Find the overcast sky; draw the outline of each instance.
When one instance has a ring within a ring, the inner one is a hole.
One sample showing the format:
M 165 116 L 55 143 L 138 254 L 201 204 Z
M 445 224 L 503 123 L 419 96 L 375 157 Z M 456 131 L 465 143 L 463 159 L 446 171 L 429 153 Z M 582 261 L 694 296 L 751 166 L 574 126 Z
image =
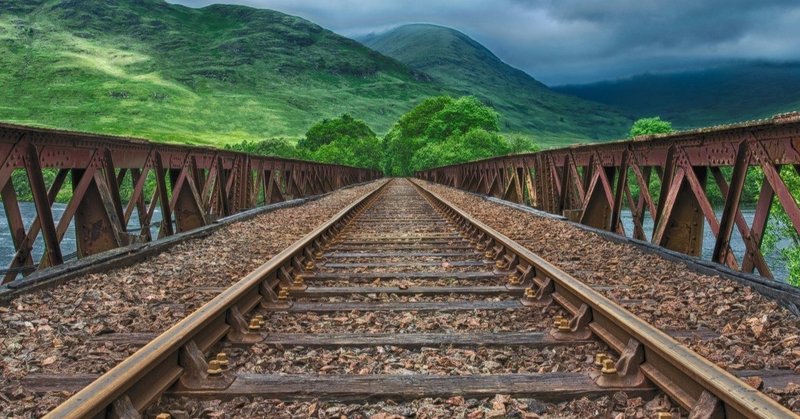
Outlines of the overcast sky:
M 658 72 L 715 65 L 733 60 L 754 59 L 784 61 L 800 59 L 800 0 L 392 0 L 228 0 L 223 2 L 273 9 L 303 17 L 345 36 L 351 36 L 382 31 L 401 24 L 421 22 L 439 24 L 460 30 L 486 46 L 506 62 L 527 72 L 544 83 L 552 85 L 623 77 L 644 72 Z M 168 0 L 196 8 L 221 1 L 211 0 Z

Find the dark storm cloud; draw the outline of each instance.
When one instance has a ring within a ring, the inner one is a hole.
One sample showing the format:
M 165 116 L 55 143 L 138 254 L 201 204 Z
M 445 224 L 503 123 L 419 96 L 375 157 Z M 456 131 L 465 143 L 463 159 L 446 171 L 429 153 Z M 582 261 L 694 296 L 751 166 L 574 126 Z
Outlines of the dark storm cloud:
M 800 0 L 441 0 L 416 0 L 394 1 L 368 0 L 239 0 L 227 2 L 279 10 L 306 18 L 344 35 L 351 36 L 384 30 L 403 23 L 422 22 L 436 23 L 461 30 L 493 50 L 500 58 L 549 84 L 588 81 L 625 76 L 648 71 L 654 72 L 713 65 L 734 60 L 758 59 L 783 61 L 800 59 Z M 198 7 L 215 2 L 207 0 L 173 0 L 178 3 Z

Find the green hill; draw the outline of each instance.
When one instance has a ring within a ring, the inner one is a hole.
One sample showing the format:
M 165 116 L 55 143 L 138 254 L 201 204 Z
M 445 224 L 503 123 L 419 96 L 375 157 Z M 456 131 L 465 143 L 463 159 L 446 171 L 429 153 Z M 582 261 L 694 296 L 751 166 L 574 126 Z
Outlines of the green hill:
M 774 63 L 750 62 L 703 70 L 661 74 L 647 74 L 625 79 L 588 84 L 556 87 L 555 90 L 614 106 L 634 117 L 660 116 L 672 122 L 677 128 L 693 128 L 766 117 L 783 112 L 800 110 L 800 63 Z
M 577 139 L 600 139 L 619 138 L 626 134 L 632 121 L 621 113 L 606 106 L 558 93 L 553 91 L 524 72 L 507 65 L 486 48 L 463 33 L 449 28 L 426 24 L 414 24 L 402 26 L 381 34 L 372 34 L 358 39 L 362 43 L 415 69 L 430 75 L 434 80 L 462 94 L 471 94 L 498 110 L 502 116 L 501 124 L 504 131 L 515 131 L 537 133 L 539 138 L 549 143 L 571 142 Z
M 474 94 L 504 115 L 503 130 L 528 132 L 553 142 L 620 137 L 631 122 L 604 107 L 554 93 L 525 74 L 502 63 L 486 49 L 457 32 L 441 28 L 420 26 L 422 37 L 405 37 L 406 48 L 420 59 L 409 66 L 305 20 L 274 11 L 227 5 L 216 5 L 198 9 L 169 4 L 161 0 L 0 0 L 0 121 L 149 138 L 161 141 L 220 144 L 277 136 L 300 137 L 315 122 L 347 112 L 368 122 L 377 133 L 387 132 L 398 117 L 428 96 Z M 441 61 L 443 65 L 424 65 L 425 55 Z
M 218 5 L 195 9 L 166 3 L 160 0 L 0 0 L 0 120 L 26 124 L 144 137 L 164 141 L 212 143 L 216 144 L 281 135 L 298 137 L 317 120 L 347 112 L 367 120 L 377 132 L 385 132 L 399 116 L 427 96 L 441 94 L 445 91 L 425 76 L 350 39 L 335 34 L 305 20 L 270 10 Z

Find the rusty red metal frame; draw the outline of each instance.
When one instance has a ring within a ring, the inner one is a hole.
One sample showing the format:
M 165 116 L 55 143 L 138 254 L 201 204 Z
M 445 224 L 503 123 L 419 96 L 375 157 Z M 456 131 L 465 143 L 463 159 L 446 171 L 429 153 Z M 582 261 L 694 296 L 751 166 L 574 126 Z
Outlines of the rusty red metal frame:
M 376 179 L 382 176 L 378 171 L 343 166 L 258 156 L 217 149 L 153 143 L 144 140 L 51 130 L 0 124 L 0 192 L 16 254 L 0 284 L 15 280 L 19 275 L 63 263 L 64 257 L 60 242 L 74 220 L 79 258 L 133 243 L 153 240 L 150 229 L 155 209 L 159 207 L 162 215 L 158 237 L 166 236 L 204 226 L 216 219 L 259 206 L 327 192 L 344 186 Z M 36 210 L 36 218 L 25 229 L 12 176 L 15 170 L 25 170 Z M 69 175 L 72 186 L 72 197 L 56 223 L 51 207 Z M 36 262 L 32 257 L 33 244 L 40 235 L 46 247 L 42 259 Z M 119 190 L 126 181 L 131 182 L 132 194 L 124 203 Z M 44 168 L 56 170 L 55 180 L 47 186 L 43 173 Z M 128 225 L 135 210 L 138 216 L 138 229 L 131 235 Z M 148 178 L 155 180 L 156 187 L 151 197 L 144 195 Z
M 550 213 L 562 215 L 586 225 L 643 240 L 696 257 L 701 254 L 704 226 L 706 222 L 716 238 L 712 261 L 749 273 L 756 271 L 763 277 L 773 278 L 761 248 L 773 201 L 777 201 L 789 217 L 796 231 L 800 234 L 800 209 L 780 174 L 781 166 L 789 165 L 800 173 L 800 113 L 777 115 L 769 120 L 691 131 L 668 135 L 641 137 L 633 140 L 579 146 L 484 160 L 438 168 L 417 173 L 418 178 L 531 206 Z M 740 209 L 746 173 L 756 167 L 763 171 L 763 183 L 752 223 L 748 224 Z M 721 216 L 717 217 L 709 200 L 708 185 L 710 178 L 726 200 Z M 747 249 L 740 261 L 731 250 L 730 244 L 734 227 L 738 229 Z M 625 231 L 620 221 L 620 214 L 625 207 L 631 212 L 634 225 L 633 231 Z M 644 218 L 648 212 L 655 225 L 648 238 L 644 227 Z M 661 189 L 656 200 L 649 184 L 655 175 Z M 641 193 L 633 195 L 630 185 L 637 184 Z M 732 168 L 727 177 L 722 168 Z

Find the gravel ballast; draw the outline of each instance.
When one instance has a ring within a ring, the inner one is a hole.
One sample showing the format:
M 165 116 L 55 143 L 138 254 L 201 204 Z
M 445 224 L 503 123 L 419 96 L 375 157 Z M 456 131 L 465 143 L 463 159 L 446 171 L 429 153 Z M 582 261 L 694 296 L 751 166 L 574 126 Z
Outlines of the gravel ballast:
M 656 304 L 625 305 L 628 310 L 659 328 L 706 329 L 719 333 L 719 337 L 709 340 L 683 339 L 684 344 L 729 371 L 749 369 L 789 369 L 800 373 L 800 319 L 771 299 L 761 295 L 749 287 L 729 279 L 698 273 L 681 263 L 671 261 L 657 254 L 645 251 L 632 245 L 612 242 L 596 234 L 561 221 L 539 216 L 486 200 L 481 197 L 441 185 L 426 183 L 427 187 L 463 210 L 531 250 L 574 277 L 592 286 L 621 285 L 617 287 L 597 287 L 598 291 L 615 301 L 626 299 L 652 299 Z M 791 385 L 786 389 L 766 389 L 766 393 L 796 412 L 800 412 L 800 385 Z
M 32 292 L 15 298 L 0 308 L 0 369 L 2 376 L 0 383 L 0 416 L 40 416 L 66 399 L 71 393 L 59 392 L 36 397 L 21 386 L 19 380 L 30 374 L 103 373 L 134 352 L 138 347 L 106 343 L 92 338 L 106 333 L 161 332 L 214 297 L 217 293 L 197 290 L 204 287 L 228 287 L 364 194 L 378 186 L 379 181 L 333 192 L 322 198 L 296 207 L 280 209 L 223 227 L 207 237 L 188 240 L 132 266 L 77 278 L 56 287 Z

